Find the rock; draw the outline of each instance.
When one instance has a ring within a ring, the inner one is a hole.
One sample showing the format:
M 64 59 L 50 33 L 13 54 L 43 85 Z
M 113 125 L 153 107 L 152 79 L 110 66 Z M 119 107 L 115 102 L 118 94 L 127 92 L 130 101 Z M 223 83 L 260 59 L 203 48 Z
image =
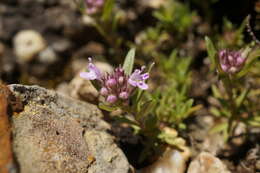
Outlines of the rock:
M 58 58 L 56 54 L 52 48 L 48 47 L 47 48 L 40 52 L 39 55 L 38 60 L 43 63 L 46 64 L 51 64 L 57 61 L 57 57 Z
M 86 69 L 88 62 L 88 60 L 86 59 L 80 58 L 76 58 L 78 59 L 73 60 L 71 64 L 71 67 L 73 75 L 78 75 L 79 71 L 80 73 L 81 71 Z
M 94 130 L 92 131 L 90 130 L 85 133 L 84 138 L 85 136 L 86 141 L 88 141 L 88 146 L 94 156 L 98 155 L 102 159 L 97 160 L 96 159 L 94 164 L 98 165 L 99 164 L 103 166 L 104 167 L 97 166 L 93 166 L 88 169 L 88 173 L 98 173 L 105 172 L 103 173 L 111 172 L 113 169 L 111 163 L 116 163 L 117 165 L 117 173 L 126 172 L 126 168 L 130 165 L 124 160 L 117 156 L 122 154 L 120 150 L 118 148 L 109 134 L 105 132 L 98 132 Z
M 103 73 L 112 73 L 114 69 L 113 68 L 112 66 L 107 63 L 103 62 L 95 62 L 95 64 L 102 72 Z
M 167 149 L 160 159 L 157 161 L 152 165 L 140 171 L 139 173 L 184 173 L 186 168 L 186 163 L 190 157 L 191 154 L 189 148 L 185 147 L 183 147 L 183 152 L 173 149 Z
M 220 159 L 217 158 L 211 154 L 210 153 L 202 152 L 191 162 L 189 166 L 188 171 L 187 173 L 229 173 L 231 172 L 227 170 L 226 166 L 222 163 Z
M 71 97 L 85 101 L 92 103 L 95 103 L 98 99 L 99 94 L 95 87 L 92 85 L 90 81 L 82 78 L 78 75 L 77 74 L 73 80 L 72 80 L 68 86 L 69 92 Z
M 18 58 L 20 62 L 27 62 L 32 60 L 35 56 L 36 55 L 46 47 L 46 43 L 44 39 L 41 35 L 41 34 L 33 30 L 23 30 L 16 34 L 16 35 L 14 38 L 14 47 L 16 55 Z
M 239 146 L 243 145 L 246 141 L 246 137 L 242 134 L 246 134 L 247 132 L 247 128 L 246 124 L 240 122 L 240 124 L 239 122 L 234 130 L 234 138 L 231 139 L 232 144 L 234 145 L 233 147 L 235 146 Z
M 103 55 L 105 53 L 105 49 L 103 45 L 97 42 L 94 42 L 92 41 L 86 45 L 85 50 L 87 54 L 92 55 Z
M 52 49 L 56 52 L 61 53 L 68 51 L 72 46 L 72 44 L 69 40 L 65 39 L 59 39 L 59 40 L 52 43 L 51 45 Z
M 96 106 L 78 101 L 61 95 L 49 90 L 37 86 L 9 85 L 12 92 L 24 103 L 24 110 L 18 114 L 12 116 L 13 128 L 13 147 L 14 153 L 20 168 L 20 173 L 97 173 L 105 173 L 109 170 L 110 173 L 128 173 L 130 167 L 125 156 L 113 141 L 113 138 L 106 131 L 111 128 L 106 122 L 102 120 L 102 115 Z M 109 150 L 111 154 L 106 154 Z
M 200 116 L 193 117 L 195 122 L 188 127 L 189 129 L 189 135 L 191 139 L 192 146 L 193 151 L 191 151 L 197 155 L 203 151 L 205 151 L 211 153 L 215 155 L 221 151 L 225 145 L 222 134 L 218 133 L 210 133 L 210 132 L 214 126 L 214 120 L 212 116 L 207 113 L 205 109 L 201 109 Z
M 161 7 L 162 5 L 166 3 L 166 0 L 142 0 L 140 1 L 141 5 L 142 5 L 146 7 L 154 8 L 157 9 Z

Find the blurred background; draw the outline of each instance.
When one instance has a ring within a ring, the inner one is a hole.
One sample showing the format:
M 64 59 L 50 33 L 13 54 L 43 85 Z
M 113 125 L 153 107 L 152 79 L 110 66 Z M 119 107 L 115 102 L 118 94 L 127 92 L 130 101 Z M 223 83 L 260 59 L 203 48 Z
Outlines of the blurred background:
M 167 60 L 173 49 L 177 50 L 180 56 L 192 57 L 192 68 L 199 72 L 204 68 L 202 65 L 207 64 L 204 37 L 208 35 L 221 47 L 238 48 L 251 41 L 252 39 L 246 31 L 244 21 L 247 15 L 251 15 L 250 23 L 256 35 L 259 35 L 259 23 L 260 1 L 250 0 L 203 0 L 137 0 L 116 0 L 113 9 L 114 16 L 117 16 L 117 24 L 115 28 L 105 30 L 106 36 L 102 35 L 94 26 L 89 23 L 89 19 L 81 13 L 74 0 L 1 0 L 0 5 L 0 80 L 5 83 L 37 84 L 49 88 L 56 88 L 60 83 L 70 81 L 85 64 L 88 57 L 90 56 L 113 65 L 117 65 L 121 63 L 130 47 L 135 46 L 137 49 L 137 65 L 141 65 L 148 61 L 154 61 L 158 64 L 156 68 L 161 68 L 163 59 Z M 95 15 L 94 20 L 98 20 L 99 16 Z

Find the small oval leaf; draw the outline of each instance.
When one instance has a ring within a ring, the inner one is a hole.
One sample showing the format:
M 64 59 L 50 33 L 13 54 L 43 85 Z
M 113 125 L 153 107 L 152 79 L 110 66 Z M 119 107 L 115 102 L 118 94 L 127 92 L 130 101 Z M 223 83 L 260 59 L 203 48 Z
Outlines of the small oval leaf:
M 135 57 L 135 48 L 133 48 L 127 53 L 123 66 L 123 68 L 126 74 L 129 75 L 132 73 L 134 63 Z

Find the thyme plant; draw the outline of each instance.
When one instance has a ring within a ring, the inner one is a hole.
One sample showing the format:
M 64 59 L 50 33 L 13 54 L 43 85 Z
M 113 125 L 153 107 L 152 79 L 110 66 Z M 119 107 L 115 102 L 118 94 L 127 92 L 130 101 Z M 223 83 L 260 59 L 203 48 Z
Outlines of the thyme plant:
M 145 147 L 143 153 L 141 154 L 140 161 L 142 161 L 153 153 L 159 154 L 162 148 L 166 146 L 171 146 L 180 149 L 185 146 L 185 140 L 178 136 L 178 123 L 182 123 L 182 120 L 196 110 L 192 106 L 193 101 L 188 99 L 177 90 L 172 88 L 166 91 L 164 95 L 152 94 L 148 92 L 149 86 L 147 81 L 150 77 L 150 71 L 155 63 L 153 63 L 147 68 L 144 66 L 139 69 L 133 69 L 135 53 L 135 49 L 131 49 L 127 55 L 123 66 L 116 67 L 113 73 L 109 74 L 102 74 L 100 70 L 94 65 L 90 57 L 87 71 L 80 74 L 81 77 L 92 81 L 94 85 L 99 91 L 101 97 L 99 107 L 102 109 L 110 112 L 119 109 L 123 111 L 121 115 L 116 117 L 116 120 L 129 124 L 134 130 L 135 134 L 143 136 L 143 144 Z M 169 106 L 167 109 L 171 109 L 172 111 L 167 111 L 167 115 L 161 113 L 164 106 Z M 176 104 L 174 107 L 170 106 Z
M 211 40 L 206 36 L 206 42 L 209 56 L 211 60 L 212 64 L 212 68 L 217 70 L 218 78 L 220 82 L 218 85 L 213 85 L 212 88 L 213 95 L 218 101 L 220 105 L 219 107 L 212 107 L 211 111 L 215 116 L 224 118 L 227 121 L 222 121 L 215 126 L 211 131 L 219 132 L 223 132 L 225 140 L 227 140 L 235 135 L 235 131 L 239 124 L 240 123 L 244 123 L 248 127 L 260 126 L 259 116 L 260 115 L 251 111 L 249 106 L 251 98 L 251 93 L 255 91 L 251 86 L 249 80 L 250 70 L 260 55 L 260 51 L 257 47 L 247 46 L 239 50 L 232 50 L 222 49 L 217 51 Z

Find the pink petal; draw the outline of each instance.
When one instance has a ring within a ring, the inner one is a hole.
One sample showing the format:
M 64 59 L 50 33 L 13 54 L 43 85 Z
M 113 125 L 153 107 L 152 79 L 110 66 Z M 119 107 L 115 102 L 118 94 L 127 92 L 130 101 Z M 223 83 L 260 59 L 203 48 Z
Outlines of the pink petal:
M 227 72 L 229 68 L 230 67 L 224 64 L 221 64 L 221 67 L 224 72 Z
M 149 78 L 149 74 L 147 73 L 141 75 L 143 80 L 145 80 Z
M 133 86 L 136 87 L 138 85 L 138 81 L 137 83 L 136 81 L 131 79 L 132 78 L 129 78 L 128 83 Z
M 137 86 L 141 89 L 143 90 L 147 90 L 148 89 L 148 85 L 145 83 L 141 81 L 142 82 L 138 82 Z
M 88 80 L 93 80 L 97 79 L 97 77 L 95 73 L 92 72 L 94 71 L 89 71 L 91 72 L 82 72 L 80 73 L 80 77 L 81 77 Z

